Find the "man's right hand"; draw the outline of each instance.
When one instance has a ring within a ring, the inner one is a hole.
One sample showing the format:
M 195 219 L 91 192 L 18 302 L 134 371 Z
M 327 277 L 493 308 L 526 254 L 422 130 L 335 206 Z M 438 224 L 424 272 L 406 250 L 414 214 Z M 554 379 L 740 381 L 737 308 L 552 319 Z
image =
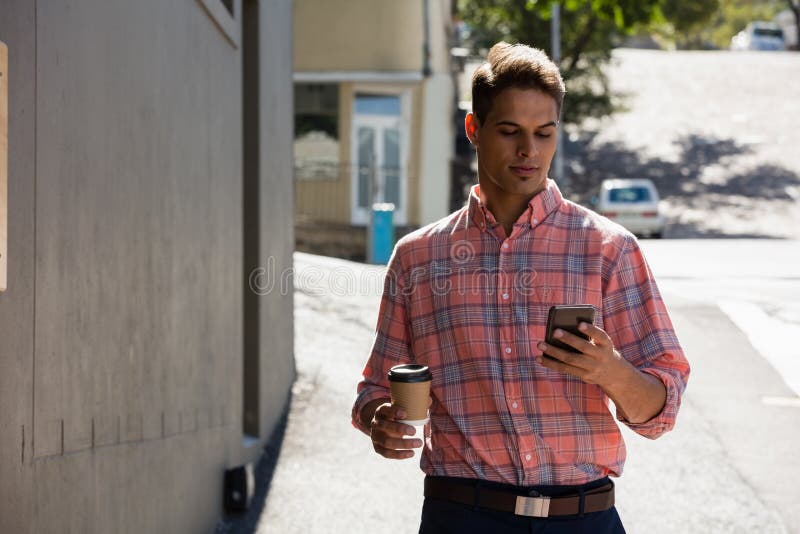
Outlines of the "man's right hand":
M 414 457 L 414 452 L 408 449 L 423 447 L 422 439 L 414 438 L 404 438 L 403 436 L 415 435 L 415 428 L 402 422 L 406 415 L 404 411 L 388 402 L 384 401 L 378 405 L 368 426 L 374 450 L 379 454 L 389 459 L 406 459 Z M 368 405 L 365 409 L 365 412 L 372 407 Z

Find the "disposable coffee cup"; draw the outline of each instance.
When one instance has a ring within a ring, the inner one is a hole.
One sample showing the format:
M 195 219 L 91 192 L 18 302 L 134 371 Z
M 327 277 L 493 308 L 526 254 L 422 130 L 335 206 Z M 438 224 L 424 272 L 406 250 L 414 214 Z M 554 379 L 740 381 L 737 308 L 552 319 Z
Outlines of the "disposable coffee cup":
M 406 413 L 407 418 L 401 422 L 413 426 L 420 426 L 428 423 L 428 405 L 432 375 L 427 366 L 416 364 L 405 364 L 392 367 L 388 374 L 392 404 L 403 409 Z

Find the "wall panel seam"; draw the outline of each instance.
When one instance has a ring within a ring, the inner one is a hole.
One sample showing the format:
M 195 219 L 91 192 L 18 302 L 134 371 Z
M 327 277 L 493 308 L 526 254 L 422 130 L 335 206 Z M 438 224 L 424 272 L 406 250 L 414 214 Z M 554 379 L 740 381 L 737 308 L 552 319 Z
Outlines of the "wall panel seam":
M 34 133 L 33 140 L 33 243 L 33 273 L 32 290 L 33 294 L 32 311 L 32 352 L 31 409 L 31 433 L 30 444 L 32 452 L 30 456 L 32 461 L 35 455 L 36 384 L 36 343 L 37 275 L 37 211 L 38 193 L 37 189 L 38 181 L 38 106 L 39 101 L 38 84 L 38 0 L 34 0 L 34 46 L 33 57 L 34 61 L 33 84 L 33 129 Z

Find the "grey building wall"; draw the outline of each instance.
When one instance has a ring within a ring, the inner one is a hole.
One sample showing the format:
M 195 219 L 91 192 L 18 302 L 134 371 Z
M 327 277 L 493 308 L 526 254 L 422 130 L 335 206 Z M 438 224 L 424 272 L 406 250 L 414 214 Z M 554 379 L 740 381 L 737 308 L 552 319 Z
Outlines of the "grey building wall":
M 2 0 L 0 39 L 9 46 L 9 241 L 8 290 L 0 295 L 0 532 L 208 532 L 222 512 L 222 470 L 257 457 L 259 446 L 243 446 L 243 395 L 247 308 L 246 247 L 259 247 L 254 256 L 274 258 L 276 270 L 290 269 L 292 243 L 291 0 L 264 0 L 258 3 L 260 89 L 256 103 L 261 164 L 254 179 L 260 182 L 258 246 L 244 241 L 246 223 L 244 146 L 248 141 L 244 125 L 242 41 L 235 47 L 199 2 L 81 0 L 67 3 Z M 261 329 L 251 357 L 259 370 L 255 399 L 258 410 L 255 437 L 263 444 L 282 412 L 294 377 L 291 292 L 259 295 L 255 309 Z

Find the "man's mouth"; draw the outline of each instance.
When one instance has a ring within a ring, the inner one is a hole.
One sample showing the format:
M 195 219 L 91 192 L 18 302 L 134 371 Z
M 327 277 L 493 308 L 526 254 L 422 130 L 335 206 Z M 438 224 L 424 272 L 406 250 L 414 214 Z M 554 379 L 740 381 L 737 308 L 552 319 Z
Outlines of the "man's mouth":
M 531 166 L 510 166 L 510 169 L 516 174 L 520 176 L 531 176 L 535 174 L 539 171 L 539 167 Z

